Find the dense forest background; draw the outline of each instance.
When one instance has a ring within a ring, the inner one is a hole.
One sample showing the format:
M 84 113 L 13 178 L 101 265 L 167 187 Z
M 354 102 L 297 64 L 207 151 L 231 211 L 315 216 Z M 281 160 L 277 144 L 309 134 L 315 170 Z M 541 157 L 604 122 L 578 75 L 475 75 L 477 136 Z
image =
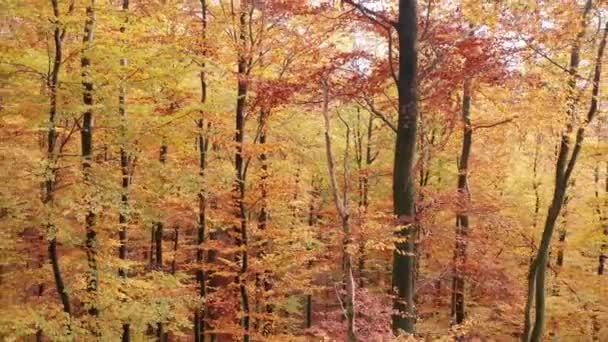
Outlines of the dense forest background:
M 445 341 L 608 341 L 608 102 L 602 65 L 608 30 L 608 5 L 602 0 L 501 0 L 314 0 L 0 0 L 0 341 Z

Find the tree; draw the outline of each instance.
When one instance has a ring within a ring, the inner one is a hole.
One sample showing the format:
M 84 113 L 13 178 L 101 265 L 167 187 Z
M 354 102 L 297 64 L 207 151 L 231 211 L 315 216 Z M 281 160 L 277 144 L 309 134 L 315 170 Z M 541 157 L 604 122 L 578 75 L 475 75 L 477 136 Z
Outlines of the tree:
M 454 251 L 455 275 L 453 279 L 452 290 L 452 319 L 455 324 L 463 324 L 465 317 L 465 286 L 463 268 L 466 261 L 467 236 L 469 229 L 469 217 L 467 213 L 467 205 L 470 200 L 470 196 L 468 183 L 469 161 L 471 153 L 473 130 L 471 122 L 471 86 L 472 80 L 468 78 L 464 80 L 463 91 L 462 119 L 463 127 L 463 134 L 462 151 L 459 158 L 458 173 L 458 188 L 457 186 L 459 204 L 465 208 L 457 214 L 456 221 L 456 245 Z
M 67 28 L 61 26 L 59 7 L 57 0 L 52 1 L 53 12 L 55 19 L 55 28 L 53 33 L 54 43 L 54 57 L 51 74 L 48 79 L 49 97 L 49 124 L 47 138 L 47 165 L 46 178 L 44 186 L 43 203 L 52 211 L 57 178 L 57 166 L 56 166 L 58 155 L 61 151 L 63 146 L 57 147 L 58 137 L 55 123 L 57 115 L 57 99 L 59 84 L 59 75 L 63 57 L 63 42 Z M 50 218 L 46 224 L 49 243 L 48 250 L 51 263 L 57 291 L 62 303 L 64 312 L 69 315 L 72 315 L 71 301 L 63 277 L 60 267 L 57 249 L 57 228 Z M 69 12 L 73 11 L 73 6 L 70 6 Z
M 605 127 L 600 61 L 605 61 L 604 2 L 592 2 L 583 22 L 578 2 L 514 2 L 375 0 L 316 1 L 250 0 L 232 1 L 170 0 L 94 2 L 8 0 L 3 2 L 0 59 L 0 293 L 0 340 L 250 340 L 296 340 L 375 341 L 411 339 L 511 340 L 522 333 L 521 311 L 527 301 L 527 340 L 540 340 L 543 326 L 552 337 L 568 340 L 604 340 L 608 304 L 605 289 L 606 236 L 603 228 Z M 567 197 L 568 231 L 563 265 L 548 263 L 553 235 L 536 244 L 542 227 L 537 219 L 546 200 L 552 201 L 544 227 L 561 233 Z M 532 281 L 531 298 L 522 298 L 528 276 Z M 548 277 L 559 292 L 543 290 Z M 564 187 L 576 178 L 576 187 Z
M 84 26 L 83 47 L 82 55 L 81 59 L 83 96 L 83 102 L 86 107 L 83 117 L 81 132 L 81 146 L 83 162 L 82 163 L 83 180 L 88 192 L 88 200 L 85 218 L 85 229 L 86 233 L 85 246 L 88 264 L 87 285 L 87 290 L 91 295 L 88 312 L 95 320 L 99 314 L 99 308 L 97 302 L 97 295 L 99 284 L 99 274 L 97 258 L 98 248 L 97 232 L 95 227 L 97 214 L 94 199 L 94 182 L 92 174 L 93 152 L 93 107 L 94 101 L 93 94 L 94 86 L 91 74 L 91 60 L 89 55 L 93 45 L 93 40 L 95 25 L 95 1 L 91 0 L 86 8 L 86 18 Z M 94 336 L 101 337 L 101 332 L 97 322 L 93 320 L 91 328 Z
M 207 275 L 204 269 L 205 255 L 202 245 L 206 240 L 207 202 L 205 189 L 200 189 L 198 196 L 198 208 L 197 247 L 196 259 L 199 268 L 196 275 L 198 283 L 200 297 L 205 298 L 207 291 Z M 201 112 L 201 117 L 198 121 L 197 126 L 199 133 L 197 138 L 198 144 L 197 148 L 199 153 L 199 170 L 200 177 L 204 179 L 207 165 L 207 154 L 209 147 L 209 139 L 205 133 L 205 126 L 210 127 L 210 123 L 205 122 L 204 112 Z M 208 312 L 208 308 L 204 306 L 201 310 L 197 309 L 194 314 L 194 336 L 196 342 L 204 342 L 205 338 L 205 333 L 206 317 Z M 201 34 L 201 39 L 203 44 L 207 44 L 206 37 L 207 15 L 207 5 L 206 0 L 201 0 L 201 23 L 202 27 Z M 205 104 L 207 97 L 207 85 L 205 65 L 205 61 L 203 61 L 200 73 L 201 96 L 200 99 L 201 104 Z M 207 48 L 203 46 L 203 58 L 207 58 Z
M 546 218 L 541 242 L 536 256 L 530 266 L 528 282 L 528 300 L 525 313 L 525 325 L 522 340 L 527 341 L 538 341 L 542 339 L 545 317 L 545 284 L 548 253 L 554 229 L 566 196 L 566 191 L 582 147 L 585 136 L 585 129 L 593 120 L 597 114 L 598 104 L 598 94 L 600 85 L 602 62 L 608 31 L 605 29 L 600 42 L 595 63 L 591 96 L 591 105 L 586 115 L 576 131 L 576 138 L 572 147 L 570 136 L 574 130 L 576 111 L 576 102 L 573 94 L 576 92 L 576 80 L 580 59 L 580 49 L 587 25 L 587 17 L 592 5 L 592 1 L 587 1 L 584 10 L 581 21 L 581 28 L 572 46 L 570 57 L 569 76 L 568 86 L 569 94 L 567 115 L 569 120 L 563 130 L 556 165 L 555 183 L 552 199 Z M 534 302 L 535 312 L 535 321 L 531 323 L 531 312 L 532 302 Z
M 328 171 L 330 180 L 332 195 L 337 210 L 341 219 L 343 235 L 343 263 L 344 281 L 346 292 L 343 309 L 345 317 L 347 321 L 347 341 L 357 341 L 355 326 L 355 318 L 356 314 L 355 301 L 355 281 L 353 276 L 352 235 L 350 223 L 350 211 L 348 205 L 348 200 L 345 195 L 341 197 L 336 172 L 335 159 L 333 154 L 331 132 L 331 119 L 329 111 L 329 98 L 330 86 L 328 80 L 324 78 L 322 87 L 323 89 L 323 113 L 325 129 L 325 145 Z
M 398 91 L 398 118 L 396 128 L 396 139 L 393 175 L 393 198 L 394 214 L 397 218 L 395 250 L 393 256 L 393 286 L 395 293 L 394 306 L 396 313 L 393 317 L 392 327 L 395 334 L 402 330 L 408 333 L 413 333 L 415 328 L 414 287 L 415 263 L 415 239 L 416 233 L 415 210 L 415 186 L 412 180 L 412 173 L 416 152 L 416 145 L 418 114 L 417 76 L 418 56 L 417 43 L 418 39 L 417 20 L 417 0 L 400 0 L 398 7 L 398 20 L 393 22 L 357 3 L 347 0 L 346 2 L 355 7 L 365 15 L 377 22 L 383 20 L 382 25 L 389 31 L 394 27 L 397 32 L 400 52 L 399 56 L 398 77 L 395 77 Z M 392 59 L 389 63 L 392 71 Z
M 127 242 L 129 218 L 129 191 L 133 169 L 133 156 L 127 152 L 127 136 L 126 132 L 128 124 L 127 109 L 126 110 L 127 93 L 126 80 L 123 76 L 121 80 L 118 99 L 119 105 L 119 114 L 123 131 L 121 139 L 120 153 L 121 185 L 122 189 L 121 200 L 121 209 L 119 215 L 119 226 L 120 224 L 119 239 L 120 243 L 119 250 L 119 258 L 123 260 L 127 260 L 128 254 Z M 120 29 L 121 34 L 125 34 L 127 29 L 129 4 L 129 0 L 123 0 L 122 5 L 122 10 L 125 14 L 124 22 Z M 122 342 L 130 342 L 130 323 L 124 323 L 122 327 Z M 120 276 L 126 279 L 129 273 L 125 267 L 121 267 L 118 272 Z M 120 58 L 120 65 L 124 67 L 129 63 L 126 57 Z

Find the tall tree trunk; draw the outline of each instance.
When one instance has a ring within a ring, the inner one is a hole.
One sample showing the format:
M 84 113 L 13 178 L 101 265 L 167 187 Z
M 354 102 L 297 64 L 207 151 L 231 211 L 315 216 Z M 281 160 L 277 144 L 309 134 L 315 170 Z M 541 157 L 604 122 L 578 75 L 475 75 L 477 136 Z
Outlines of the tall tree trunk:
M 395 289 L 394 306 L 395 312 L 392 316 L 392 330 L 397 335 L 401 330 L 412 334 L 415 330 L 414 286 L 415 266 L 415 239 L 416 233 L 415 210 L 415 187 L 412 177 L 412 173 L 415 157 L 418 113 L 417 106 L 417 0 L 399 0 L 399 20 L 397 24 L 397 28 L 399 39 L 399 81 L 398 85 L 399 109 L 393 173 L 393 204 L 398 223 L 393 261 L 392 288 Z
M 541 242 L 536 256 L 530 267 L 528 301 L 534 297 L 535 305 L 535 320 L 530 334 L 528 325 L 526 325 L 522 339 L 526 341 L 538 342 L 542 340 L 545 317 L 545 282 L 548 254 L 552 237 L 566 194 L 567 186 L 581 150 L 584 139 L 586 126 L 595 118 L 598 107 L 598 98 L 601 76 L 601 63 L 605 48 L 608 29 L 604 30 L 596 58 L 590 108 L 585 118 L 576 131 L 575 143 L 572 147 L 570 136 L 573 132 L 576 115 L 576 102 L 575 98 L 576 84 L 576 78 L 578 70 L 580 45 L 587 25 L 587 15 L 591 9 L 592 1 L 588 0 L 586 4 L 582 18 L 582 27 L 576 38 L 572 48 L 570 63 L 570 79 L 568 83 L 569 98 L 568 103 L 568 122 L 562 134 L 556 166 L 555 186 L 551 204 L 548 211 Z M 525 312 L 527 322 L 530 311 Z
M 245 180 L 244 157 L 243 153 L 245 121 L 245 109 L 248 86 L 248 78 L 247 47 L 246 33 L 247 27 L 247 15 L 249 11 L 249 6 L 253 6 L 248 1 L 244 1 L 241 5 L 239 17 L 239 42 L 240 48 L 238 54 L 238 76 L 237 99 L 235 126 L 236 131 L 234 140 L 236 145 L 235 156 L 235 172 L 234 197 L 236 208 L 236 217 L 239 223 L 235 230 L 238 235 L 236 243 L 242 249 L 237 259 L 240 263 L 240 268 L 234 281 L 238 284 L 241 300 L 241 308 L 242 312 L 241 325 L 243 329 L 243 342 L 250 342 L 250 317 L 249 298 L 247 286 L 248 256 L 247 218 L 245 204 Z
M 323 113 L 325 124 L 325 146 L 328 169 L 334 201 L 342 222 L 343 238 L 343 267 L 345 282 L 345 287 L 346 295 L 344 301 L 344 315 L 347 321 L 347 341 L 352 342 L 357 341 L 355 321 L 355 283 L 353 275 L 353 260 L 351 252 L 352 236 L 350 225 L 350 214 L 346 197 L 341 197 L 336 174 L 336 170 L 332 147 L 331 132 L 331 120 L 329 112 L 329 85 L 326 79 L 323 82 Z
M 468 242 L 469 220 L 468 212 L 470 201 L 470 194 L 468 186 L 469 180 L 468 181 L 469 161 L 471 152 L 473 131 L 471 124 L 471 79 L 467 78 L 464 83 L 462 117 L 463 125 L 463 138 L 461 155 L 460 155 L 458 168 L 459 170 L 457 191 L 459 204 L 460 208 L 456 220 L 456 240 L 454 252 L 454 274 L 452 286 L 452 322 L 455 324 L 463 324 L 465 317 L 465 290 L 464 267 L 466 263 L 466 255 Z
M 57 100 L 59 84 L 59 75 L 62 63 L 63 55 L 63 41 L 65 34 L 65 28 L 61 27 L 58 0 L 52 0 L 51 2 L 53 9 L 55 24 L 53 36 L 54 38 L 54 58 L 52 64 L 52 69 L 48 79 L 49 97 L 49 115 L 47 139 L 47 169 L 43 192 L 43 204 L 47 207 L 49 211 L 53 211 L 57 173 L 57 142 L 58 136 L 56 128 L 57 112 Z M 63 310 L 67 315 L 71 316 L 72 312 L 70 298 L 65 285 L 59 262 L 59 257 L 57 251 L 57 228 L 49 215 L 46 223 L 46 227 L 49 244 L 48 249 L 49 256 L 52 268 L 57 292 L 61 301 Z M 70 12 L 74 9 L 71 5 Z
M 528 272 L 528 297 L 524 309 L 524 333 L 521 341 L 527 342 L 532 323 L 531 310 L 533 305 L 534 299 L 533 295 L 535 283 L 533 268 L 534 262 L 533 263 L 534 258 L 530 255 L 530 266 Z M 533 229 L 535 230 L 538 224 L 538 218 L 540 210 L 540 182 L 538 179 L 538 169 L 541 147 L 541 135 L 537 136 L 533 168 L 533 187 L 535 194 L 535 207 L 533 219 Z M 531 246 L 532 254 L 534 253 L 534 246 Z
M 359 225 L 360 235 L 362 234 L 362 230 L 366 221 L 369 204 L 369 170 L 371 165 L 377 157 L 378 153 L 372 154 L 373 121 L 374 117 L 371 113 L 367 124 L 366 139 L 364 140 L 360 125 L 361 118 L 359 108 L 357 108 L 357 125 L 355 131 L 355 152 L 358 171 L 358 191 L 359 197 L 358 201 L 359 217 Z M 359 287 L 365 286 L 365 263 L 366 259 L 365 250 L 365 243 L 364 239 L 360 238 L 359 245 L 359 260 L 358 264 L 359 272 Z
M 85 228 L 86 232 L 85 245 L 88 267 L 86 286 L 91 297 L 91 301 L 88 305 L 88 313 L 92 316 L 94 321 L 91 327 L 93 335 L 99 340 L 101 337 L 101 332 L 97 318 L 99 314 L 99 309 L 97 301 L 99 281 L 97 253 L 98 255 L 98 243 L 96 227 L 96 214 L 93 208 L 94 203 L 92 203 L 94 194 L 91 170 L 93 160 L 92 156 L 93 150 L 93 92 L 94 86 L 91 71 L 91 60 L 90 55 L 93 44 L 94 29 L 95 23 L 95 0 L 90 0 L 86 8 L 86 18 L 84 27 L 83 44 L 81 62 L 82 74 L 83 102 L 86 108 L 83 116 L 83 120 L 81 132 L 81 148 L 83 161 L 82 163 L 84 183 L 87 189 L 89 198 L 87 199 L 89 207 L 85 215 Z
M 198 195 L 198 203 L 199 211 L 198 216 L 197 239 L 197 251 L 196 256 L 197 266 L 196 277 L 199 288 L 199 296 L 204 299 L 207 295 L 207 273 L 204 269 L 205 257 L 203 246 L 206 241 L 206 219 L 207 197 L 204 189 L 200 188 Z M 202 180 L 205 176 L 205 171 L 207 164 L 208 138 L 205 132 L 205 124 L 204 112 L 201 112 L 201 117 L 198 122 L 199 135 L 198 140 L 199 164 L 199 174 Z M 208 306 L 204 305 L 201 309 L 196 309 L 194 316 L 194 328 L 195 342 L 204 342 L 206 339 L 205 331 L 209 325 L 208 320 Z M 207 5 L 206 0 L 200 0 L 201 8 L 201 39 L 203 46 L 203 59 L 207 58 L 207 42 L 206 38 L 207 22 Z M 203 105 L 206 103 L 207 93 L 206 66 L 204 59 L 200 72 L 201 96 L 200 101 Z M 215 338 L 212 334 L 211 339 Z
M 129 191 L 131 179 L 131 169 L 130 171 L 131 158 L 127 150 L 127 131 L 128 120 L 126 108 L 127 94 L 126 79 L 124 75 L 120 82 L 119 93 L 119 114 L 121 122 L 121 128 L 120 165 L 122 178 L 121 183 L 121 206 L 119 216 L 119 259 L 127 261 L 127 232 L 129 221 Z M 119 32 L 125 35 L 128 20 L 129 0 L 123 0 L 122 4 L 122 8 L 125 18 Z M 127 322 L 122 324 L 122 342 L 130 342 L 130 324 Z M 120 277 L 126 281 L 128 274 L 126 269 L 122 267 L 118 271 Z M 128 61 L 126 57 L 122 57 L 120 60 L 121 67 L 126 68 Z
M 259 143 L 261 147 L 261 152 L 259 156 L 259 160 L 261 164 L 260 189 L 260 211 L 258 217 L 258 231 L 264 231 L 267 227 L 269 218 L 268 213 L 268 156 L 266 152 L 266 148 L 268 128 L 268 118 L 270 113 L 270 109 L 261 109 L 259 117 L 259 127 L 260 131 L 259 138 Z M 265 270 L 261 273 L 256 273 L 256 292 L 262 294 L 272 290 L 272 272 L 269 270 Z M 258 307 L 264 307 L 264 312 L 259 312 L 261 318 L 259 325 L 264 336 L 269 336 L 272 332 L 272 322 L 265 318 L 265 314 L 269 314 L 273 312 L 273 306 L 268 303 L 261 303 L 264 304 Z M 257 257 L 264 256 L 264 249 L 269 244 L 265 241 L 261 244 L 261 249 Z M 267 298 L 263 294 L 261 298 Z M 294 216 L 295 219 L 295 211 Z
M 204 269 L 205 259 L 205 254 L 203 246 L 206 241 L 206 221 L 207 197 L 204 189 L 200 189 L 198 195 L 198 203 L 199 211 L 198 216 L 197 239 L 197 246 L 196 259 L 198 267 L 196 274 L 199 290 L 199 296 L 204 299 L 207 295 L 207 273 Z M 201 178 L 205 178 L 205 171 L 207 163 L 208 139 L 204 132 L 205 121 L 202 117 L 198 122 L 199 132 L 198 140 L 199 144 L 198 148 L 199 152 L 199 174 Z M 196 342 L 204 342 L 206 338 L 205 331 L 208 325 L 208 308 L 206 304 L 201 308 L 196 310 L 194 316 L 194 333 Z M 204 90 L 202 99 L 204 100 L 205 96 Z M 201 80 L 205 79 L 201 75 Z M 204 88 L 206 83 L 202 83 Z

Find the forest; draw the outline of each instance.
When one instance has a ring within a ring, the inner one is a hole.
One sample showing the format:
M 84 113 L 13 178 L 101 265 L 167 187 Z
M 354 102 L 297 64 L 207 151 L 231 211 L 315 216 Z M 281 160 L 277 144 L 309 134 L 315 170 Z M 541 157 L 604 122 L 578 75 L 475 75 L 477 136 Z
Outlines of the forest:
M 0 341 L 193 341 L 197 342 L 254 341 L 521 341 L 608 342 L 608 87 L 607 74 L 608 1 L 597 0 L 0 0 Z

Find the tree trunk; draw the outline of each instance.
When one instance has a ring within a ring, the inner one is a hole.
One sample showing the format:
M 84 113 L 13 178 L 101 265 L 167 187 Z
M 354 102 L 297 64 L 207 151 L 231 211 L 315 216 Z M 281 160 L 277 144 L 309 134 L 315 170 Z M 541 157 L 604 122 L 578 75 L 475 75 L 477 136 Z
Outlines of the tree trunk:
M 315 178 L 313 175 L 311 196 L 309 208 L 309 212 L 308 223 L 309 227 L 315 226 L 317 222 L 317 209 L 316 207 L 318 198 L 320 197 L 320 186 L 315 182 Z M 313 323 L 313 298 L 312 294 L 306 294 L 305 313 L 305 328 L 311 328 Z M 309 260 L 307 265 L 308 269 L 312 268 L 313 264 L 312 260 Z
M 265 230 L 267 226 L 268 214 L 268 188 L 267 184 L 268 172 L 268 165 L 267 161 L 268 157 L 265 150 L 267 139 L 267 121 L 268 115 L 267 110 L 261 110 L 259 120 L 260 130 L 259 143 L 262 148 L 259 158 L 261 165 L 260 187 L 261 197 L 260 212 L 258 218 L 258 230 Z
M 369 204 L 369 170 L 371 165 L 377 157 L 377 153 L 372 155 L 373 120 L 374 116 L 370 114 L 367 126 L 365 145 L 364 149 L 364 140 L 360 125 L 360 109 L 357 107 L 357 124 L 355 132 L 355 151 L 358 170 L 358 191 L 359 197 L 358 201 L 359 215 L 359 234 L 361 237 L 363 227 L 366 221 Z M 365 243 L 364 239 L 360 238 L 359 245 L 359 260 L 358 264 L 359 272 L 359 287 L 362 288 L 365 284 L 365 264 L 366 260 L 365 249 Z
M 266 150 L 268 123 L 268 118 L 270 113 L 270 109 L 261 109 L 259 117 L 259 143 L 262 151 L 259 156 L 259 160 L 261 164 L 260 189 L 260 211 L 258 217 L 258 230 L 262 231 L 266 230 L 268 222 L 268 157 Z M 271 280 L 272 274 L 271 270 L 265 270 L 256 274 L 256 293 L 266 293 L 272 289 L 272 282 Z M 259 325 L 264 336 L 269 336 L 272 332 L 272 322 L 265 318 L 265 314 L 269 314 L 273 312 L 273 306 L 267 303 L 263 303 L 257 307 L 263 307 L 263 312 L 257 312 L 261 316 Z M 266 240 L 261 244 L 261 249 L 257 257 L 264 256 L 264 249 L 268 244 Z M 296 214 L 294 210 L 294 220 Z M 264 298 L 267 296 L 260 296 Z
M 206 220 L 207 198 L 204 189 L 199 189 L 198 202 L 199 211 L 198 216 L 197 239 L 197 248 L 196 259 L 198 267 L 196 273 L 196 277 L 199 288 L 199 296 L 204 299 L 207 294 L 207 273 L 204 269 L 205 259 L 205 253 L 202 245 L 206 242 Z M 199 174 L 201 178 L 205 178 L 205 171 L 207 163 L 208 139 L 203 131 L 205 122 L 202 117 L 198 122 L 199 132 L 198 140 L 199 144 Z M 205 331 L 208 325 L 208 308 L 205 304 L 202 309 L 196 309 L 194 317 L 194 333 L 196 342 L 205 342 Z M 202 84 L 202 88 L 206 89 L 206 85 L 204 82 L 204 76 L 201 76 Z M 206 90 L 203 89 L 202 102 L 204 102 Z M 201 2 L 204 4 L 204 0 Z
M 196 258 L 197 266 L 196 277 L 199 288 L 199 296 L 204 299 L 207 294 L 207 273 L 204 269 L 205 259 L 205 252 L 202 246 L 206 241 L 206 220 L 207 198 L 205 189 L 200 188 L 198 195 L 198 203 L 199 211 L 198 216 L 197 239 L 197 249 Z M 198 139 L 199 165 L 199 175 L 203 180 L 205 176 L 205 171 L 207 164 L 208 138 L 204 132 L 205 124 L 204 112 L 201 112 L 201 117 L 198 123 L 199 134 Z M 205 331 L 209 325 L 208 321 L 208 306 L 204 305 L 201 309 L 196 309 L 194 315 L 194 328 L 195 342 L 203 342 L 206 340 Z M 207 24 L 207 5 L 206 0 L 200 0 L 201 8 L 201 20 L 202 28 L 201 33 L 202 43 L 207 44 L 206 36 Z M 206 65 L 203 58 L 202 68 L 200 72 L 201 96 L 200 103 L 205 105 L 207 96 Z M 205 59 L 207 56 L 207 48 L 204 44 L 202 54 Z
M 131 179 L 131 159 L 127 151 L 127 134 L 126 130 L 128 121 L 126 107 L 127 95 L 126 78 L 122 77 L 119 89 L 119 114 L 121 122 L 121 136 L 120 159 L 120 165 L 122 178 L 121 185 L 122 189 L 121 200 L 121 207 L 119 215 L 119 259 L 124 261 L 127 260 L 127 232 L 129 221 L 129 190 Z M 128 21 L 127 15 L 129 8 L 129 0 L 123 0 L 122 7 L 125 17 L 123 24 L 120 29 L 121 34 L 125 34 Z M 122 326 L 122 342 L 130 342 L 130 324 L 125 322 Z M 122 267 L 119 270 L 119 276 L 126 280 L 128 276 L 127 270 Z M 125 68 L 128 62 L 127 57 L 120 58 L 120 66 Z
M 465 292 L 464 267 L 466 263 L 466 255 L 468 242 L 469 220 L 468 212 L 470 203 L 469 180 L 468 181 L 469 161 L 471 152 L 473 131 L 471 124 L 471 79 L 467 78 L 464 83 L 462 117 L 463 125 L 463 138 L 462 149 L 459 162 L 458 188 L 457 186 L 458 202 L 460 207 L 456 220 L 456 240 L 454 252 L 454 274 L 452 286 L 452 306 L 451 311 L 453 324 L 463 324 L 465 317 Z
M 43 204 L 51 211 L 54 205 L 55 190 L 57 175 L 57 157 L 56 145 L 58 136 L 56 128 L 57 104 L 57 94 L 59 86 L 59 75 L 63 57 L 63 41 L 66 30 L 60 26 L 59 17 L 60 16 L 59 9 L 58 0 L 51 0 L 55 19 L 54 40 L 54 56 L 51 73 L 48 80 L 49 96 L 49 115 L 47 141 L 47 168 L 43 191 Z M 57 229 L 51 218 L 48 216 L 46 226 L 47 236 L 49 241 L 48 250 L 54 277 L 56 289 L 62 304 L 63 311 L 71 317 L 72 312 L 70 298 L 65 285 L 59 262 L 59 257 L 57 251 Z
M 365 223 L 367 211 L 367 194 L 366 190 L 367 180 L 367 169 L 363 163 L 363 135 L 361 129 L 361 117 L 360 108 L 357 106 L 357 119 L 354 131 L 354 146 L 355 158 L 357 166 L 358 179 L 358 204 L 357 208 L 358 212 L 358 251 L 359 255 L 358 262 L 358 284 L 359 288 L 363 288 L 365 285 L 365 251 L 365 241 L 362 237 L 363 229 Z M 367 143 L 369 148 L 369 135 Z
M 164 227 L 164 223 L 160 220 L 156 222 L 153 236 L 155 248 L 155 262 L 154 269 L 159 272 L 163 272 L 163 247 Z M 165 333 L 164 328 L 161 316 L 161 321 L 158 322 L 156 332 L 158 341 L 161 342 L 165 341 L 167 338 L 167 333 Z M 160 147 L 159 156 L 159 160 L 161 164 L 165 164 L 167 159 L 168 147 L 164 142 Z
M 153 269 L 155 266 L 155 246 L 156 238 L 155 240 L 156 234 L 156 223 L 153 223 L 151 226 L 150 238 L 149 251 L 149 256 L 148 261 L 149 265 L 149 269 Z
M 343 236 L 343 267 L 345 282 L 346 295 L 344 301 L 344 315 L 347 320 L 347 341 L 352 342 L 357 341 L 355 322 L 355 283 L 353 275 L 353 267 L 351 250 L 350 245 L 352 242 L 352 237 L 350 225 L 350 215 L 347 202 L 345 198 L 341 198 L 340 192 L 338 188 L 338 184 L 332 147 L 331 132 L 331 120 L 328 107 L 329 103 L 329 85 L 326 79 L 323 82 L 323 113 L 325 124 L 325 146 L 328 169 L 334 201 L 342 222 Z
M 536 145 L 533 164 L 533 188 L 535 195 L 535 201 L 533 221 L 533 228 L 535 229 L 538 224 L 538 218 L 540 210 L 540 191 L 539 191 L 541 183 L 538 179 L 538 167 L 542 142 L 540 134 L 536 138 Z
M 175 275 L 177 268 L 177 254 L 178 250 L 179 232 L 179 227 L 175 225 L 174 230 L 173 251 L 173 255 L 171 267 L 171 275 Z
M 155 265 L 155 269 L 162 272 L 163 270 L 163 246 L 162 248 L 164 229 L 164 225 L 161 221 L 156 223 L 155 235 L 154 240 L 155 238 L 155 257 L 156 261 Z
M 528 300 L 534 295 L 535 303 L 535 319 L 531 334 L 526 324 L 522 340 L 527 341 L 538 342 L 542 340 L 545 317 L 545 282 L 548 253 L 552 236 L 566 195 L 567 186 L 581 150 L 584 139 L 586 126 L 593 120 L 596 115 L 598 107 L 598 98 L 601 75 L 601 63 L 605 47 L 608 30 L 604 30 L 596 58 L 590 108 L 584 120 L 577 129 L 575 144 L 571 146 L 570 136 L 574 129 L 576 106 L 574 95 L 576 87 L 576 77 L 578 69 L 580 44 L 584 35 L 587 22 L 587 15 L 591 8 L 592 1 L 588 0 L 586 4 L 582 19 L 582 27 L 573 45 L 570 62 L 570 79 L 568 83 L 568 88 L 570 95 L 568 106 L 568 116 L 569 120 L 563 133 L 561 139 L 556 166 L 555 186 L 551 204 L 548 211 L 541 242 L 536 257 L 531 266 L 529 276 L 529 287 Z M 528 310 L 525 317 L 531 314 Z
M 608 224 L 608 208 L 608 162 L 606 162 L 604 196 L 604 208 L 602 211 L 602 205 L 600 202 L 600 192 L 599 188 L 600 172 L 600 163 L 598 162 L 595 168 L 595 174 L 594 178 L 596 187 L 595 196 L 597 203 L 596 211 L 600 227 L 602 229 L 605 241 L 600 245 L 600 253 L 598 263 L 598 269 L 597 271 L 598 275 L 603 275 L 605 271 L 605 267 L 606 259 L 608 259 L 607 251 L 608 247 Z
M 250 4 L 245 0 L 241 5 L 239 17 L 239 41 L 240 47 L 238 55 L 238 81 L 236 114 L 235 127 L 236 131 L 234 140 L 236 145 L 235 156 L 235 173 L 234 196 L 236 208 L 236 217 L 239 223 L 235 230 L 238 235 L 236 243 L 242 250 L 237 258 L 240 263 L 240 268 L 234 281 L 238 284 L 241 300 L 241 307 L 242 313 L 241 324 L 244 336 L 243 341 L 250 342 L 250 318 L 249 297 L 247 287 L 248 253 L 247 218 L 245 204 L 245 176 L 243 147 L 244 143 L 245 113 L 245 109 L 248 86 L 247 80 L 248 72 L 248 66 L 246 54 L 247 46 L 246 34 L 247 20 L 246 20 Z
M 90 51 L 93 45 L 93 41 L 95 21 L 95 1 L 91 0 L 86 7 L 86 18 L 84 27 L 83 44 L 81 62 L 82 74 L 83 102 L 86 108 L 83 116 L 83 120 L 81 132 L 81 148 L 83 161 L 82 163 L 84 183 L 89 193 L 88 196 L 94 196 L 93 185 L 93 181 L 91 172 L 93 147 L 93 91 L 94 87 L 91 72 L 91 66 Z M 97 338 L 101 338 L 101 332 L 97 318 L 99 314 L 99 310 L 97 300 L 99 282 L 98 267 L 97 263 L 98 243 L 96 227 L 96 214 L 93 208 L 92 198 L 87 198 L 89 208 L 85 215 L 85 228 L 86 232 L 85 245 L 88 267 L 86 287 L 92 299 L 88 306 L 88 311 L 89 315 L 93 316 L 94 321 L 91 327 L 93 335 Z
M 524 333 L 522 341 L 527 341 L 531 327 L 532 320 L 531 315 L 531 311 L 534 300 L 534 292 L 535 280 L 533 270 L 533 258 L 531 255 L 530 260 L 530 266 L 528 272 L 528 295 L 524 310 Z M 540 210 L 540 182 L 538 179 L 538 169 L 541 147 L 541 137 L 539 134 L 536 139 L 536 143 L 535 154 L 533 164 L 533 187 L 535 194 L 535 206 L 533 220 L 533 227 L 535 231 L 538 224 L 538 218 Z M 534 253 L 534 247 L 532 247 L 532 253 Z
M 393 175 L 393 204 L 398 223 L 393 261 L 392 287 L 395 291 L 394 308 L 396 313 L 392 315 L 392 327 L 394 334 L 398 334 L 401 330 L 412 334 L 415 330 L 414 286 L 415 266 L 415 240 L 416 233 L 415 210 L 415 187 L 412 177 L 412 172 L 416 150 L 417 121 L 418 120 L 417 107 L 417 0 L 399 0 L 399 20 L 397 26 L 399 41 L 399 78 L 398 89 L 399 105 L 398 122 Z
M 566 195 L 562 206 L 561 217 L 561 221 L 560 226 L 558 232 L 558 242 L 557 249 L 556 266 L 558 270 L 563 266 L 564 260 L 564 251 L 566 238 L 567 234 L 568 214 L 568 207 L 571 197 L 570 195 Z M 571 180 L 567 186 L 566 191 L 570 190 L 571 192 L 574 185 L 574 180 Z

